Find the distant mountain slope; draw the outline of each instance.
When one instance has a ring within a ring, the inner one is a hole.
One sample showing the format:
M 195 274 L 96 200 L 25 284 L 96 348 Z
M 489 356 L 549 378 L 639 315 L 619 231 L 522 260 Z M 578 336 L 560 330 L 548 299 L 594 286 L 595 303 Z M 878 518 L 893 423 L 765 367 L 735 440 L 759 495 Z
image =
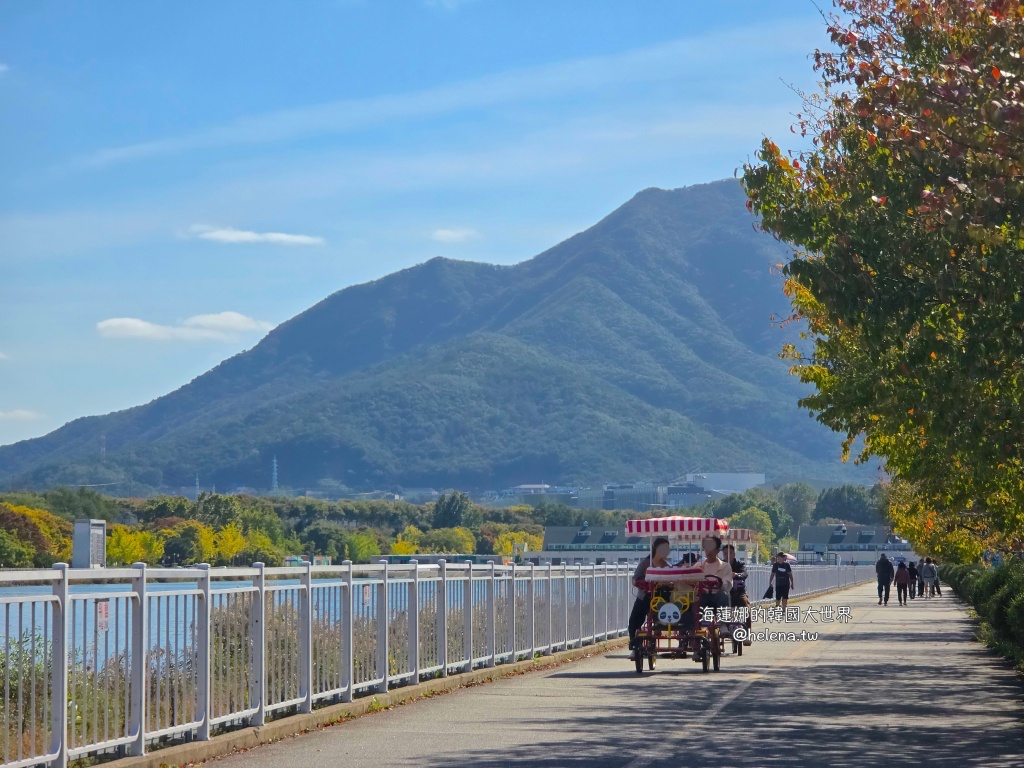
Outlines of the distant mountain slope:
M 329 477 L 354 487 L 412 485 L 494 487 L 532 480 L 592 482 L 673 477 L 693 468 L 765 471 L 772 479 L 849 480 L 858 472 L 836 462 L 838 438 L 795 408 L 801 389 L 775 355 L 785 337 L 769 320 L 788 308 L 770 265 L 785 259 L 784 247 L 754 229 L 737 182 L 725 181 L 675 190 L 647 189 L 593 227 L 513 268 L 439 259 L 339 292 L 273 330 L 254 349 L 233 357 L 187 385 L 149 404 L 104 416 L 79 419 L 44 437 L 0 448 L 0 479 L 11 485 L 39 486 L 127 475 L 146 485 L 187 486 L 196 473 L 219 485 L 267 486 L 271 456 L 279 456 L 282 483 L 301 487 Z M 96 446 L 104 433 L 108 462 L 99 466 Z

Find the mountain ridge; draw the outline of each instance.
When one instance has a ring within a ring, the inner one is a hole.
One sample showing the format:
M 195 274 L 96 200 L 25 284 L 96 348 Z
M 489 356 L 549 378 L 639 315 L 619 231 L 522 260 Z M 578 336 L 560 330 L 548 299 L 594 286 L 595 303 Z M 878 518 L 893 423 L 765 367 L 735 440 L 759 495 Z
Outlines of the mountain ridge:
M 439 258 L 336 292 L 270 331 L 257 345 L 150 403 L 110 414 L 78 419 L 41 438 L 0 447 L 0 482 L 37 486 L 96 476 L 145 476 L 153 485 L 186 486 L 197 471 L 219 483 L 264 487 L 271 455 L 287 456 L 296 486 L 328 478 L 359 488 L 379 485 L 497 485 L 530 480 L 529 472 L 546 467 L 550 479 L 598 482 L 680 474 L 696 462 L 722 469 L 760 462 L 772 475 L 847 480 L 858 472 L 838 465 L 838 438 L 797 411 L 795 401 L 803 391 L 775 354 L 789 333 L 773 329 L 770 316 L 786 309 L 780 281 L 769 266 L 786 258 L 785 248 L 754 228 L 737 181 L 729 180 L 671 190 L 645 189 L 594 225 L 529 260 L 508 267 Z M 627 438 L 630 422 L 656 436 L 647 449 Z M 105 434 L 109 464 L 101 466 L 94 455 L 100 432 Z M 535 418 L 536 403 L 549 403 L 549 419 Z M 574 385 L 581 399 L 566 396 L 563 378 Z M 506 393 L 497 407 L 492 401 L 495 390 Z M 514 426 L 530 423 L 533 435 Z

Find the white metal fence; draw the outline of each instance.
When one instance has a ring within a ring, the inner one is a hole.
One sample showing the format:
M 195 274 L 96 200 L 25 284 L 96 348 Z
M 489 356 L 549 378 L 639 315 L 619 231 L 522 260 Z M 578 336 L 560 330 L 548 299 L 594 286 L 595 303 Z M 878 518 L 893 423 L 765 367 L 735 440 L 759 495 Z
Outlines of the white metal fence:
M 361 694 L 387 691 L 390 687 L 577 647 L 624 634 L 632 601 L 631 566 L 500 566 L 449 563 L 391 566 L 384 564 L 273 568 L 147 568 L 143 563 L 124 569 L 78 570 L 59 563 L 53 570 L 0 572 L 0 687 L 0 768 L 48 764 L 62 768 L 71 759 L 111 752 L 138 756 L 155 743 L 169 739 L 209 739 L 213 729 L 237 724 L 260 725 L 271 715 L 310 711 L 318 702 L 348 701 Z M 795 596 L 822 592 L 874 578 L 873 568 L 797 566 Z M 755 601 L 767 586 L 768 568 L 751 566 L 747 591 Z
M 790 593 L 790 597 L 805 597 L 832 591 L 857 584 L 875 580 L 876 576 L 874 565 L 840 566 L 805 565 L 793 565 L 793 578 L 796 587 Z M 746 592 L 752 603 L 761 602 L 769 583 L 771 567 L 767 565 L 756 565 L 747 567 Z

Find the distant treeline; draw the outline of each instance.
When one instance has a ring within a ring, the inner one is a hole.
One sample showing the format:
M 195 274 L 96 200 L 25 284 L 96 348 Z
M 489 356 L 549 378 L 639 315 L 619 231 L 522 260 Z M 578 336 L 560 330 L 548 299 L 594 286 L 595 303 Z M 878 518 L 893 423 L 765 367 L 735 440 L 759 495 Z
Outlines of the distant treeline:
M 45 492 L 0 493 L 0 567 L 47 567 L 70 557 L 71 521 L 83 517 L 108 521 L 107 563 L 185 564 L 203 562 L 220 565 L 260 562 L 278 566 L 288 554 L 327 555 L 339 561 L 365 562 L 383 554 L 447 553 L 512 555 L 515 551 L 540 549 L 544 526 L 569 525 L 621 526 L 629 517 L 650 516 L 651 512 L 585 510 L 547 503 L 499 508 L 484 508 L 456 490 L 420 506 L 400 501 L 327 501 L 305 498 L 279 498 L 202 494 L 196 502 L 177 495 L 142 499 L 108 497 L 86 488 L 72 490 L 60 488 Z M 675 513 L 729 518 L 734 525 L 755 529 L 764 544 L 790 546 L 800 524 L 816 520 L 872 523 L 884 520 L 885 498 L 884 487 L 841 486 L 818 493 L 803 483 L 756 489 Z

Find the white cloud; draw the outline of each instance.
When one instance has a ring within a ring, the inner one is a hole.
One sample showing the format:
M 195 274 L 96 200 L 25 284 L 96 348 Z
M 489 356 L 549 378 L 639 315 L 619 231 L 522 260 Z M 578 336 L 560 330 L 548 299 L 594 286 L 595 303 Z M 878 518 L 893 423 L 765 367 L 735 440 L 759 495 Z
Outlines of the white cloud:
M 0 411 L 0 421 L 32 421 L 42 418 L 42 414 L 26 409 L 15 409 L 8 411 Z
M 262 233 L 237 229 L 229 227 L 223 228 L 212 227 L 205 225 L 194 225 L 189 229 L 192 234 L 202 239 L 224 243 L 271 243 L 285 245 L 321 245 L 325 243 L 324 238 L 315 236 L 270 232 Z
M 623 196 L 644 185 L 677 186 L 729 175 L 742 160 L 736 150 L 755 146 L 762 136 L 783 134 L 792 123 L 792 105 L 749 101 L 725 106 L 710 104 L 658 105 L 621 114 L 621 110 L 595 111 L 538 125 L 511 137 L 494 137 L 479 145 L 408 150 L 312 152 L 265 165 L 212 185 L 173 187 L 152 198 L 127 200 L 113 206 L 29 214 L 0 214 L 0 265 L 74 256 L 102 249 L 122 248 L 161 239 L 183 222 L 200 221 L 209 216 L 219 221 L 280 216 L 282 210 L 324 200 L 360 202 L 379 194 L 483 189 L 490 193 L 499 187 L 577 183 L 578 178 L 612 178 L 621 171 L 636 178 L 636 185 L 620 188 Z M 219 227 L 183 227 L 177 232 L 180 237 L 194 237 Z M 417 227 L 416 236 L 430 241 L 437 218 Z M 456 224 L 461 213 L 455 210 L 440 221 Z
M 8 65 L 0 63 L 0 76 L 1 76 L 7 73 L 10 69 Z
M 8 356 L 1 352 L 0 353 L 0 361 L 3 361 L 9 359 Z
M 159 341 L 235 341 L 240 333 L 269 330 L 273 325 L 235 312 L 223 312 L 216 314 L 199 315 L 188 318 L 179 325 L 163 325 L 136 318 L 111 318 L 98 322 L 96 327 L 100 335 L 106 338 L 129 338 Z
M 432 239 L 438 242 L 450 244 L 458 243 L 462 243 L 477 237 L 479 233 L 475 230 L 468 228 L 441 228 L 433 231 L 431 235 Z
M 196 315 L 185 320 L 182 325 L 191 328 L 201 328 L 218 331 L 233 332 L 265 331 L 273 328 L 272 324 L 264 321 L 260 321 L 237 312 L 227 311 L 215 314 Z

